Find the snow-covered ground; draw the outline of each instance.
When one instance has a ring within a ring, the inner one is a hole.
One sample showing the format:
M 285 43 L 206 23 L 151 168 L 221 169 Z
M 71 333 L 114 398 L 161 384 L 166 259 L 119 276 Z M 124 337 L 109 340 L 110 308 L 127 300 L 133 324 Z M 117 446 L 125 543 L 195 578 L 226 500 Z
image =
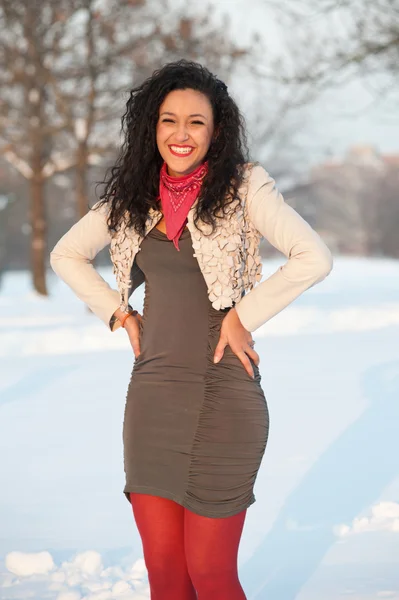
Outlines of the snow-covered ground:
M 325 281 L 311 289 L 255 333 L 263 385 L 270 410 L 270 439 L 255 487 L 256 502 L 248 511 L 239 553 L 240 579 L 249 600 L 276 600 L 399 599 L 399 261 L 336 258 L 333 271 Z M 0 290 L 0 596 L 2 600 L 21 598 L 69 600 L 142 600 L 150 598 L 141 544 L 129 504 L 123 494 L 122 429 L 124 403 L 134 357 L 124 330 L 110 333 L 51 272 L 49 276 L 51 299 L 40 298 L 31 293 L 27 274 L 8 273 Z M 264 277 L 275 270 L 283 260 L 274 259 L 264 263 Z M 142 308 L 143 285 L 132 297 L 136 308 Z M 101 274 L 112 283 L 111 270 L 103 269 Z

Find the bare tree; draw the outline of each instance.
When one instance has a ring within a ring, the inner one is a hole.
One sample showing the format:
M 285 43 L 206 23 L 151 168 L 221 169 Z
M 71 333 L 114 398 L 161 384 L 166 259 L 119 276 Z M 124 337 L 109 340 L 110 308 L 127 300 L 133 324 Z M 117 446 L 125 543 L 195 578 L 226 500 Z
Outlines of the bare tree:
M 99 4 L 98 0 L 82 0 L 82 7 L 79 12 L 80 27 L 73 32 L 73 44 L 78 50 L 73 58 L 72 77 L 75 82 L 71 92 L 65 92 L 65 81 L 60 79 L 58 85 L 58 96 L 62 101 L 62 113 L 65 118 L 65 130 L 73 137 L 72 146 L 76 152 L 76 176 L 79 217 L 87 211 L 87 177 L 89 166 L 101 164 L 115 149 L 123 101 L 130 87 L 139 83 L 164 63 L 183 57 L 202 62 L 214 70 L 221 71 L 227 78 L 234 63 L 250 54 L 249 50 L 241 48 L 231 40 L 227 28 L 222 32 L 212 23 L 209 16 L 182 17 L 179 10 L 175 10 L 164 1 L 161 12 L 159 2 L 143 2 L 139 0 L 121 3 L 117 6 L 106 2 Z M 166 10 L 170 16 L 167 24 L 162 17 Z
M 290 191 L 289 198 L 293 196 L 300 213 L 306 217 L 316 229 L 325 232 L 331 238 L 336 249 L 343 252 L 370 256 L 384 254 L 397 257 L 399 250 L 397 231 L 399 224 L 399 214 L 397 196 L 399 177 L 399 161 L 397 157 L 381 155 L 371 146 L 353 146 L 343 161 L 332 160 L 313 167 L 309 181 L 303 186 L 298 186 Z
M 40 294 L 47 295 L 45 275 L 46 243 L 46 221 L 44 195 L 45 181 L 57 171 L 61 171 L 71 166 L 63 161 L 57 160 L 53 155 L 53 138 L 60 129 L 60 123 L 57 119 L 56 109 L 49 88 L 52 78 L 51 68 L 55 50 L 62 42 L 64 28 L 63 21 L 70 18 L 75 6 L 73 0 L 46 1 L 30 4 L 21 0 L 2 0 L 0 6 L 0 129 L 1 151 L 6 160 L 14 166 L 30 183 L 31 263 L 34 289 Z
M 339 241 L 341 251 L 363 255 L 371 255 L 375 253 L 376 247 L 376 219 L 378 202 L 380 198 L 375 194 L 380 178 L 380 173 L 369 168 L 365 165 L 358 165 L 347 162 L 334 169 L 324 171 L 324 175 L 315 179 L 313 183 L 313 194 L 317 202 L 317 221 L 320 229 L 334 233 Z
M 397 94 L 398 88 L 399 56 L 399 0 L 294 0 L 288 0 L 282 15 L 283 31 L 288 29 L 289 33 L 285 38 L 286 54 L 281 63 L 280 80 L 287 82 L 305 83 L 312 82 L 315 88 L 321 89 L 336 84 L 345 83 L 359 76 L 377 99 L 383 99 L 390 93 Z
M 87 211 L 87 173 L 90 165 L 101 163 L 117 145 L 117 137 L 123 93 L 162 63 L 182 55 L 207 62 L 228 72 L 231 63 L 247 53 L 230 40 L 226 31 L 221 32 L 205 18 L 183 18 L 169 10 L 169 20 L 164 20 L 165 8 L 158 3 L 141 0 L 123 0 L 115 7 L 113 3 L 97 0 L 45 0 L 29 4 L 23 0 L 0 0 L 1 86 L 0 152 L 30 183 L 30 221 L 32 230 L 31 261 L 34 287 L 39 294 L 47 295 L 45 275 L 46 247 L 45 182 L 57 172 L 75 167 L 79 217 Z

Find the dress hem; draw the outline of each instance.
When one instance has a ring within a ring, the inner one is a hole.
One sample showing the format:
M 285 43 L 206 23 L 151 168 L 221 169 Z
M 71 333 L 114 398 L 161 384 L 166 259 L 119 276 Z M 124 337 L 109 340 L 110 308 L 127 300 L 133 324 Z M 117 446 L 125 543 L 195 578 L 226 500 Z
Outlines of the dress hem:
M 144 486 L 131 486 L 129 490 L 124 489 L 123 493 L 130 504 L 130 493 L 140 492 L 166 498 L 174 501 L 191 511 L 200 516 L 215 518 L 221 518 L 233 516 L 248 508 L 257 501 L 254 495 L 251 500 L 240 508 L 227 511 L 222 514 L 218 514 L 214 512 L 198 512 L 198 510 L 194 508 L 184 499 L 168 491 L 159 489 L 154 487 Z

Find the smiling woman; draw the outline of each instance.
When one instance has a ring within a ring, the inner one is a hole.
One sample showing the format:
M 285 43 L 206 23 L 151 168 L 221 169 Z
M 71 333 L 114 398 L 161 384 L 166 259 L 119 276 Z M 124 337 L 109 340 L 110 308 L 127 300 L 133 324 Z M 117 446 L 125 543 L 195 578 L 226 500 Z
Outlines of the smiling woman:
M 247 509 L 255 502 L 254 487 L 269 436 L 269 413 L 251 333 L 326 275 L 332 268 L 331 254 L 316 232 L 284 201 L 264 167 L 249 163 L 243 119 L 225 84 L 203 66 L 182 60 L 165 66 L 131 92 L 122 121 L 125 139 L 117 162 L 107 179 L 103 199 L 61 239 L 52 252 L 51 266 L 114 332 L 116 323 L 127 331 L 135 357 L 126 397 L 123 430 L 125 481 L 124 494 L 131 505 L 142 540 L 152 597 L 167 600 L 243 600 L 245 596 L 236 573 L 238 549 Z M 262 235 L 287 256 L 287 263 L 255 288 L 262 275 L 259 242 Z M 94 270 L 90 260 L 109 243 L 119 291 L 119 297 Z M 143 316 L 128 307 L 129 294 L 144 281 L 145 287 Z M 166 229 L 159 227 L 164 218 Z

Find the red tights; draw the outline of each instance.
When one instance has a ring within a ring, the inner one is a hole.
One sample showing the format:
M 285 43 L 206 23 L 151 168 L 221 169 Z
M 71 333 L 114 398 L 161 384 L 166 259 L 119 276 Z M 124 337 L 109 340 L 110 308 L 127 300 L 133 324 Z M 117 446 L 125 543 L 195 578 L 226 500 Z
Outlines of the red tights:
M 130 493 L 130 497 L 135 521 L 141 537 L 151 593 L 151 600 L 245 600 L 246 597 L 238 579 L 237 564 L 238 549 L 247 509 L 234 516 L 223 518 L 210 518 L 197 515 L 174 501 L 165 498 L 139 493 Z

